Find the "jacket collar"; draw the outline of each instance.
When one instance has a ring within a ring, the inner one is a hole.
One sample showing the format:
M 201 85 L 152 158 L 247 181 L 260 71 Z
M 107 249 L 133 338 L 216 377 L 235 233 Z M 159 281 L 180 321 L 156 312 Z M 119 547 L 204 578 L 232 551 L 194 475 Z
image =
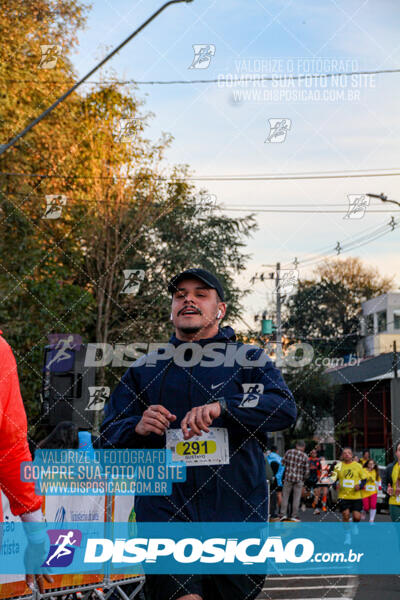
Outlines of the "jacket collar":
M 236 341 L 236 336 L 234 330 L 230 326 L 226 326 L 218 329 L 218 333 L 214 336 L 210 338 L 206 338 L 198 340 L 193 341 L 193 343 L 197 343 L 201 345 L 206 345 L 207 343 L 219 341 L 227 343 Z M 174 335 L 171 336 L 170 341 L 174 346 L 177 346 L 184 343 L 188 343 L 180 340 Z

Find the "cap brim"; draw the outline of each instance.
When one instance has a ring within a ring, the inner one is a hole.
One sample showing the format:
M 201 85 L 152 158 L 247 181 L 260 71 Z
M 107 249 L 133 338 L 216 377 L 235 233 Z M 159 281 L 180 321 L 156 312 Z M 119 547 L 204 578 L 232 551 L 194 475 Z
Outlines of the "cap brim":
M 199 275 L 191 273 L 183 273 L 179 275 L 173 280 L 173 281 L 169 283 L 168 287 L 168 291 L 173 294 L 176 290 L 177 292 L 177 287 L 182 280 L 186 279 L 197 279 L 202 282 L 206 284 L 209 288 L 214 289 L 216 289 L 215 286 L 208 281 L 203 277 Z

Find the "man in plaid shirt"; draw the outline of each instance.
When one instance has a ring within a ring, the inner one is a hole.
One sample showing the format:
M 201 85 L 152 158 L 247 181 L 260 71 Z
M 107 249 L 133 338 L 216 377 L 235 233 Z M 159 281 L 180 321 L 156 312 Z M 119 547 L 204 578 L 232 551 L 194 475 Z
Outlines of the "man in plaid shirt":
M 296 443 L 296 448 L 288 450 L 285 454 L 282 463 L 285 467 L 281 509 L 281 521 L 287 520 L 287 507 L 291 492 L 293 491 L 293 503 L 292 516 L 289 520 L 297 522 L 300 521 L 298 515 L 302 491 L 304 483 L 308 476 L 309 472 L 309 463 L 307 454 L 305 452 L 305 444 L 303 440 Z

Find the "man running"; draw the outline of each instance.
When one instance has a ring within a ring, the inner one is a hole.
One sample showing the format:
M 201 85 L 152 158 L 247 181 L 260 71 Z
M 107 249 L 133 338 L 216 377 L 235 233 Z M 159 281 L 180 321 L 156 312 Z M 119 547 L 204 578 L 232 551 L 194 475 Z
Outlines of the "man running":
M 306 482 L 306 486 L 309 488 L 310 492 L 313 496 L 312 508 L 314 509 L 314 515 L 320 514 L 320 510 L 318 506 L 320 498 L 320 489 L 318 485 L 321 474 L 321 464 L 317 454 L 317 449 L 313 448 L 310 452 L 309 457 L 309 476 Z
M 282 458 L 277 451 L 277 446 L 272 445 L 270 451 L 267 455 L 267 459 L 275 475 L 273 485 L 270 490 L 270 512 L 271 520 L 279 520 L 278 513 L 280 509 L 282 497 L 283 475 L 285 469 L 282 463 Z
M 400 441 L 398 441 L 395 446 L 395 460 L 386 467 L 383 480 L 383 489 L 389 496 L 389 507 L 391 520 L 394 522 L 400 522 Z
M 136 361 L 124 375 L 105 408 L 105 418 L 101 428 L 102 447 L 158 448 L 171 447 L 178 439 L 188 443 L 194 438 L 204 441 L 213 435 L 227 458 L 223 465 L 209 466 L 207 456 L 196 457 L 196 464 L 188 465 L 185 483 L 174 483 L 171 496 L 138 496 L 135 500 L 135 509 L 138 521 L 163 522 L 239 522 L 247 521 L 266 522 L 268 518 L 268 503 L 263 450 L 268 444 L 268 432 L 284 429 L 295 422 L 296 412 L 294 400 L 279 371 L 260 348 L 239 343 L 231 327 L 220 328 L 220 322 L 227 312 L 222 285 L 214 275 L 202 269 L 189 269 L 172 278 L 168 288 L 172 296 L 171 319 L 176 332 L 170 340 L 174 351 L 166 359 L 153 352 Z M 265 576 L 229 575 L 168 575 L 147 575 L 145 588 L 147 600 L 211 600 L 222 597 L 231 600 L 254 600 L 261 590 Z
M 46 562 L 46 565 L 50 566 L 50 564 L 55 558 L 59 558 L 71 554 L 72 550 L 67 546 L 71 546 L 75 544 L 77 540 L 73 538 L 74 532 L 69 530 L 68 534 L 61 534 L 58 538 L 55 543 L 57 547 L 55 551 L 49 558 Z
M 349 522 L 351 513 L 354 522 L 359 522 L 361 518 L 361 512 L 363 507 L 361 490 L 365 482 L 365 474 L 362 465 L 354 460 L 353 456 L 353 452 L 351 448 L 345 447 L 342 453 L 342 460 L 334 469 L 332 476 L 333 481 L 337 481 L 339 488 L 338 499 L 339 497 L 339 509 L 342 514 L 342 521 Z

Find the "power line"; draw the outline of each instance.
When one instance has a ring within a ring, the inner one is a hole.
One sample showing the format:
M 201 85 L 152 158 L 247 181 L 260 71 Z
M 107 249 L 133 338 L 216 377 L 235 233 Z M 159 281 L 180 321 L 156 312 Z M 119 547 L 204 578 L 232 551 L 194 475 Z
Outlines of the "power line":
M 400 223 L 395 221 L 393 216 L 389 223 L 383 224 L 377 227 L 373 226 L 372 232 L 370 228 L 366 229 L 364 233 L 348 242 L 338 242 L 338 246 L 340 249 L 340 253 L 351 251 L 370 243 L 399 227 Z M 314 256 L 301 260 L 295 259 L 296 267 L 299 266 L 310 267 L 323 261 L 338 256 L 337 252 L 333 253 L 334 248 L 331 245 L 316 252 L 320 253 L 320 256 Z M 293 267 L 294 261 L 292 261 L 280 266 L 284 269 L 288 269 Z
M 264 81 L 277 81 L 281 79 L 288 80 L 298 80 L 328 78 L 341 77 L 347 77 L 357 75 L 365 75 L 386 74 L 399 73 L 400 69 L 394 69 L 363 71 L 358 71 L 318 74 L 308 74 L 294 75 L 283 73 L 272 75 L 265 75 L 257 76 L 257 74 L 251 74 L 251 76 L 233 77 L 220 77 L 212 79 L 184 80 L 151 80 L 143 81 L 131 79 L 119 81 L 114 80 L 92 81 L 87 81 L 81 82 L 86 84 L 101 85 L 163 85 L 199 84 L 222 83 L 247 83 L 252 82 L 256 83 Z M 57 84 L 61 85 L 66 82 L 52 81 L 22 80 L 10 79 L 6 79 L 5 82 L 12 83 L 34 83 Z M 176 0 L 180 2 L 185 0 Z
M 376 177 L 399 176 L 400 171 L 391 172 L 387 169 L 376 169 L 380 172 L 364 171 L 355 172 L 353 171 L 331 172 L 308 172 L 288 174 L 279 174 L 252 175 L 252 174 L 236 176 L 237 175 L 210 175 L 188 176 L 172 178 L 166 177 L 153 177 L 149 174 L 126 176 L 93 176 L 59 175 L 35 173 L 0 172 L 0 175 L 11 177 L 20 177 L 50 179 L 94 180 L 133 180 L 143 176 L 148 176 L 155 180 L 168 182 L 183 181 L 269 181 L 316 179 L 326 179 L 355 178 Z
M 260 205 L 250 205 L 243 208 L 239 207 L 239 205 L 225 206 L 224 205 L 213 207 L 218 210 L 225 211 L 252 212 L 266 212 L 289 213 L 307 212 L 312 213 L 342 213 L 347 211 L 349 205 L 341 203 L 334 203 L 321 206 L 321 204 L 301 204 L 282 204 Z M 72 197 L 73 202 L 75 206 L 80 202 L 85 204 L 90 203 L 107 203 L 111 205 L 110 201 L 102 198 Z M 37 198 L 40 200 L 45 200 L 46 196 L 51 194 L 29 194 L 29 198 L 27 198 L 27 192 L 21 192 L 13 191 L 9 195 L 22 196 L 28 199 Z M 394 212 L 400 212 L 395 210 L 384 209 L 380 210 L 368 210 L 369 213 L 380 212 L 392 214 Z M 135 201 L 134 197 L 131 202 L 127 201 L 115 201 L 119 205 L 130 205 Z M 321 207 L 322 210 L 301 210 L 305 207 Z M 333 210 L 329 207 L 342 207 L 342 210 Z M 62 195 L 64 194 L 55 192 L 51 195 Z M 69 196 L 68 190 L 64 195 Z
M 292 209 L 291 210 L 271 209 L 254 209 L 250 207 L 248 208 L 237 208 L 221 207 L 220 210 L 232 212 L 241 212 L 264 213 L 296 214 L 301 213 L 322 214 L 326 214 L 337 213 L 342 214 L 347 211 L 346 209 L 340 210 L 330 210 L 332 209 L 324 210 Z M 396 210 L 389 210 L 380 209 L 376 210 L 369 210 L 367 214 L 378 213 L 392 214 L 395 213 L 400 212 L 400 209 Z
M 330 258 L 336 257 L 345 252 L 348 252 L 359 248 L 370 243 L 392 231 L 399 228 L 400 222 L 395 222 L 394 219 L 387 224 L 378 228 L 376 232 L 372 232 L 367 236 L 362 236 L 353 240 L 352 242 L 340 244 L 340 254 L 332 252 L 332 245 L 330 248 L 331 254 L 318 257 L 310 257 L 310 258 L 298 261 L 297 264 L 309 267 L 313 266 Z M 284 267 L 290 267 L 293 263 L 287 263 Z
M 358 243 L 366 239 L 368 239 L 372 236 L 382 231 L 385 231 L 388 225 L 389 224 L 383 224 L 378 226 L 373 225 L 365 229 L 360 235 L 355 238 L 352 236 L 348 236 L 349 243 Z M 332 247 L 330 244 L 329 246 L 325 246 L 316 250 L 315 254 L 321 254 L 332 251 Z M 311 257 L 302 261 L 303 263 L 315 260 L 315 255 Z M 347 245 L 346 241 L 342 244 Z

